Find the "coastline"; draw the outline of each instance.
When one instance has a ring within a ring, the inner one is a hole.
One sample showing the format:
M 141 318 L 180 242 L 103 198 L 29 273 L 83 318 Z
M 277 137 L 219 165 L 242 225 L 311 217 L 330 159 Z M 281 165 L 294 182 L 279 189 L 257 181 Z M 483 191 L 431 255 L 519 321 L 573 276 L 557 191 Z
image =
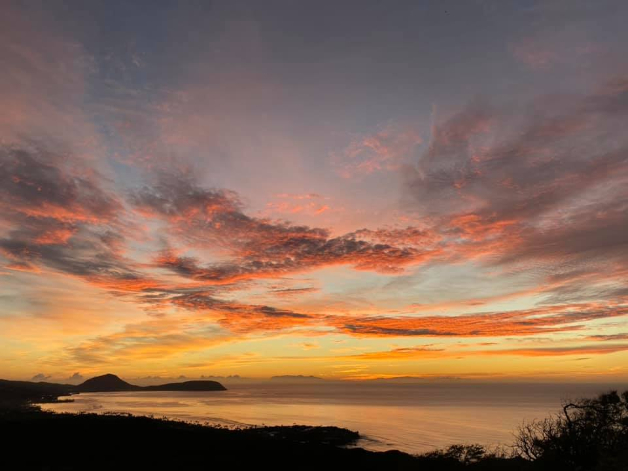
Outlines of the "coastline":
M 15 469 L 57 469 L 62 470 L 97 469 L 217 469 L 256 469 L 260 468 L 317 470 L 322 469 L 392 469 L 405 470 L 415 469 L 440 470 L 485 469 L 482 465 L 465 466 L 454 459 L 443 456 L 415 456 L 398 451 L 376 452 L 349 446 L 359 437 L 359 433 L 335 427 L 311 427 L 303 425 L 238 429 L 230 429 L 185 423 L 178 421 L 129 415 L 63 414 L 45 412 L 32 405 L 23 404 L 16 408 L 0 410 L 0 430 L 7 431 L 2 462 L 13 465 Z M 507 471 L 531 469 L 525 461 L 518 458 L 487 457 L 483 462 Z
M 492 449 L 476 444 L 455 444 L 439 450 L 420 454 L 412 454 L 396 450 L 374 451 L 355 446 L 362 434 L 342 427 L 305 425 L 232 428 L 190 423 L 178 420 L 133 415 L 126 413 L 56 413 L 42 410 L 36 403 L 41 400 L 58 401 L 62 392 L 58 385 L 0 380 L 0 431 L 3 435 L 2 465 L 9 469 L 69 471 L 87 469 L 158 470 L 237 469 L 308 470 L 332 469 L 449 471 L 574 471 L 624 471 L 628 458 L 625 445 L 628 410 L 628 392 L 611 391 L 596 397 L 564 404 L 562 418 L 556 416 L 527 425 L 517 434 L 515 448 Z
M 118 469 L 122 470 L 211 469 L 256 469 L 260 467 L 278 470 L 360 469 L 364 470 L 395 469 L 449 470 L 486 469 L 465 466 L 456 459 L 442 455 L 413 455 L 395 450 L 384 452 L 369 451 L 352 445 L 360 438 L 359 432 L 332 426 L 323 427 L 303 425 L 233 429 L 189 423 L 161 418 L 133 416 L 129 414 L 55 413 L 41 410 L 37 403 L 58 401 L 60 396 L 50 393 L 44 395 L 36 388 L 8 392 L 0 387 L 0 430 L 6 438 L 3 442 L 3 462 L 14 469 L 47 470 Z M 524 459 L 488 455 L 481 463 L 492 463 L 493 469 L 516 471 L 530 469 Z
M 412 454 L 426 453 L 458 443 L 475 443 L 490 448 L 498 446 L 507 447 L 513 443 L 514 434 L 522 423 L 549 416 L 560 408 L 562 398 L 589 397 L 607 391 L 610 387 L 593 387 L 577 389 L 563 385 L 515 385 L 415 384 L 411 385 L 356 383 L 279 384 L 270 382 L 253 385 L 225 384 L 228 390 L 216 393 L 172 392 L 141 392 L 91 393 L 74 396 L 75 403 L 43 405 L 42 409 L 60 412 L 118 412 L 183 420 L 190 422 L 232 427 L 304 424 L 315 426 L 333 425 L 352 430 L 359 430 L 363 437 L 357 445 L 371 451 L 384 451 L 395 449 Z

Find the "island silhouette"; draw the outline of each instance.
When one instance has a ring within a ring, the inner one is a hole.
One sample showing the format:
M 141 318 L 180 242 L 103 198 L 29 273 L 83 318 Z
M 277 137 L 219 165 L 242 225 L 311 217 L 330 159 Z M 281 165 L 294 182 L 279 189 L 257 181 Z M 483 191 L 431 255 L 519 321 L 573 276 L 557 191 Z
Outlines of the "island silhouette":
M 76 392 L 107 392 L 130 391 L 223 391 L 227 389 L 220 382 L 209 380 L 198 380 L 164 384 L 160 385 L 146 386 L 144 387 L 130 384 L 113 374 L 106 374 L 91 378 L 78 385 L 73 387 Z
M 32 403 L 59 402 L 59 396 L 69 396 L 75 394 L 91 392 L 155 391 L 223 391 L 227 389 L 221 383 L 211 380 L 197 380 L 142 387 L 128 383 L 114 374 L 106 374 L 91 378 L 78 385 L 46 382 L 16 381 L 0 379 L 0 403 L 10 401 L 28 401 Z

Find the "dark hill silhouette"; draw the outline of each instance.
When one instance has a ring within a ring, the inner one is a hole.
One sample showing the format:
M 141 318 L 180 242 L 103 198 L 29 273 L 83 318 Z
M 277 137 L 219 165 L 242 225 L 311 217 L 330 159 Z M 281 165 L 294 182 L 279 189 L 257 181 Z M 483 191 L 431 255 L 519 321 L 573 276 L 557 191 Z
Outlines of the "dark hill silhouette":
M 0 380 L 0 403 L 15 401 L 25 401 L 33 403 L 57 402 L 59 396 L 66 396 L 83 392 L 107 392 L 140 391 L 221 391 L 227 390 L 220 382 L 208 380 L 200 380 L 143 387 L 131 384 L 111 373 L 89 379 L 77 386 L 65 384 L 42 382 Z
M 190 381 L 143 387 L 133 385 L 112 374 L 107 374 L 95 377 L 87 380 L 73 389 L 77 392 L 105 392 L 128 391 L 223 391 L 227 389 L 220 383 L 216 381 L 204 380 Z
M 132 385 L 124 381 L 117 376 L 112 374 L 106 374 L 104 375 L 95 377 L 87 380 L 81 384 L 75 387 L 76 391 L 81 392 L 106 392 L 123 391 L 138 390 L 142 388 Z

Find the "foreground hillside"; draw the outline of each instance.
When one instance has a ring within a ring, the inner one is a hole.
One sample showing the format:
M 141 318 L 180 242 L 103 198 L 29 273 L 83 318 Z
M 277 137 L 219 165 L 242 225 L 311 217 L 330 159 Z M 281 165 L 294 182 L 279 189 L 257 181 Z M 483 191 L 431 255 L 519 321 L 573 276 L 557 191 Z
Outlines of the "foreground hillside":
M 400 452 L 376 453 L 357 448 L 349 449 L 338 446 L 349 444 L 357 438 L 357 434 L 341 429 L 312 427 L 277 427 L 239 430 L 231 430 L 142 417 L 84 414 L 54 414 L 28 409 L 0 412 L 0 432 L 4 435 L 2 461 L 7 469 L 36 470 L 212 470 L 266 469 L 277 470 L 318 470 L 329 469 L 358 470 L 450 470 L 476 469 L 525 470 L 529 468 L 524 460 L 487 460 L 470 468 L 451 458 L 419 458 Z

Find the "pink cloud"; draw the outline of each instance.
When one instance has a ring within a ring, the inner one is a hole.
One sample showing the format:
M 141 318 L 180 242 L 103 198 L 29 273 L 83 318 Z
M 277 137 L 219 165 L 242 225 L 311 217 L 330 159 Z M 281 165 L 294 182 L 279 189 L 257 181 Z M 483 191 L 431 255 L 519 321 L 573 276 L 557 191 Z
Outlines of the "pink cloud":
M 390 125 L 373 134 L 360 137 L 352 142 L 341 152 L 332 154 L 332 158 L 340 175 L 346 178 L 370 174 L 379 171 L 388 171 L 398 169 L 402 163 L 407 162 L 414 157 L 417 147 L 422 143 L 422 139 L 416 131 L 410 127 L 402 128 Z

